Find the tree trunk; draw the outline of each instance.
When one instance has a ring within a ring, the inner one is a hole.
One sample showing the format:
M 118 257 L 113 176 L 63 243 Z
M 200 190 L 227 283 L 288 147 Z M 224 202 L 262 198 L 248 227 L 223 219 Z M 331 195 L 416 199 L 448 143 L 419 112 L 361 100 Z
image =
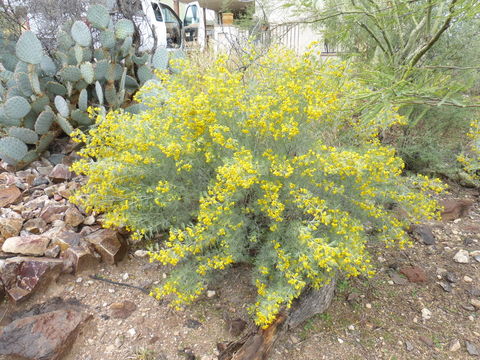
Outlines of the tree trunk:
M 336 276 L 331 281 L 331 282 L 318 290 L 310 289 L 306 290 L 292 306 L 291 310 L 287 315 L 282 313 L 278 316 L 274 323 L 266 329 L 255 328 L 251 330 L 240 340 L 229 343 L 219 356 L 218 360 L 266 360 L 274 344 L 278 337 L 289 330 L 298 326 L 310 318 L 325 311 L 330 305 L 333 298 L 336 282 Z

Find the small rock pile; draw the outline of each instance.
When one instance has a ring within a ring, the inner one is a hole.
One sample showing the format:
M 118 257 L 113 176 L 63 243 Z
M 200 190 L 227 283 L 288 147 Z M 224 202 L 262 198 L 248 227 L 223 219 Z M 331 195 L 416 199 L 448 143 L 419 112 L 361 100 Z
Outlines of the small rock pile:
M 69 171 L 69 167 L 76 159 L 73 143 L 65 143 L 59 154 L 48 155 L 33 163 L 27 170 L 17 171 L 4 163 L 0 165 L 0 301 L 6 295 L 16 303 L 26 299 L 35 291 L 62 273 L 76 273 L 90 267 L 103 260 L 110 264 L 114 264 L 123 258 L 126 253 L 126 243 L 122 234 L 118 231 L 101 228 L 101 218 L 88 214 L 68 201 L 73 192 L 81 186 L 84 178 Z

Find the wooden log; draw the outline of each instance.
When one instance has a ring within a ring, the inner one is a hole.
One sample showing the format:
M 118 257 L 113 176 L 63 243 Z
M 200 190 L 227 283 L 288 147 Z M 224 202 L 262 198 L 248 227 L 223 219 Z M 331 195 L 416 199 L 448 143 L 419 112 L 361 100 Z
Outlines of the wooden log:
M 317 290 L 313 289 L 306 290 L 294 304 L 288 314 L 280 313 L 275 321 L 267 329 L 261 329 L 257 327 L 251 328 L 242 339 L 229 343 L 219 356 L 218 360 L 266 360 L 278 337 L 284 333 L 300 325 L 310 318 L 325 311 L 330 305 L 333 298 L 336 284 L 336 277 L 330 283 Z

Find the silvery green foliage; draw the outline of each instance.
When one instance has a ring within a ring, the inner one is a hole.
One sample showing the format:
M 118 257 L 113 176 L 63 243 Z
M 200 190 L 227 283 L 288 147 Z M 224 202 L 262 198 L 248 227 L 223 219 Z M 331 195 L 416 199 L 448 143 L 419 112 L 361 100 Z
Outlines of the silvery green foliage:
M 134 25 L 130 20 L 122 19 L 114 24 L 107 10 L 102 5 L 94 5 L 88 9 L 87 19 L 92 29 L 85 22 L 79 21 L 65 24 L 57 35 L 57 48 L 48 55 L 33 32 L 25 31 L 16 41 L 0 34 L 0 63 L 4 66 L 0 73 L 0 137 L 5 136 L 0 143 L 0 159 L 18 167 L 23 167 L 40 155 L 62 131 L 69 134 L 77 127 L 91 126 L 93 122 L 87 111 L 90 106 L 100 107 L 103 113 L 109 110 L 121 107 L 127 100 L 131 100 L 134 94 L 146 81 L 155 78 L 154 69 L 164 70 L 169 68 L 170 58 L 179 56 L 164 49 L 158 49 L 152 56 L 147 53 L 138 54 L 133 44 Z M 142 112 L 142 105 L 135 104 L 128 107 L 128 112 Z M 98 32 L 98 40 L 94 40 L 93 31 Z

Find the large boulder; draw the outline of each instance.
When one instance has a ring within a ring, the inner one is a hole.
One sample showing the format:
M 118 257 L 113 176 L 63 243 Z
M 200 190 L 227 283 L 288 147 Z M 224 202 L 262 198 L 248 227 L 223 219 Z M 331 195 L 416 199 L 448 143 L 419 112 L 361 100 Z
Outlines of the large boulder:
M 24 257 L 12 257 L 0 262 L 0 281 L 3 282 L 6 292 L 14 302 L 18 302 L 27 299 L 32 293 L 52 280 L 57 278 L 61 271 L 63 266 L 63 261 L 59 259 Z
M 2 251 L 7 253 L 11 253 L 25 255 L 30 255 L 43 256 L 50 242 L 49 238 L 37 235 L 31 235 L 27 236 L 17 236 L 9 238 L 3 243 L 2 247 Z
M 94 246 L 96 251 L 99 253 L 104 261 L 109 264 L 115 264 L 119 261 L 122 260 L 126 253 L 127 249 L 126 245 L 121 235 L 117 231 L 109 229 L 101 229 L 85 236 L 85 240 Z
M 15 320 L 3 328 L 0 332 L 0 355 L 4 355 L 23 359 L 42 360 L 55 360 L 62 359 L 70 349 L 78 334 L 81 327 L 91 316 L 74 309 L 62 309 Z

